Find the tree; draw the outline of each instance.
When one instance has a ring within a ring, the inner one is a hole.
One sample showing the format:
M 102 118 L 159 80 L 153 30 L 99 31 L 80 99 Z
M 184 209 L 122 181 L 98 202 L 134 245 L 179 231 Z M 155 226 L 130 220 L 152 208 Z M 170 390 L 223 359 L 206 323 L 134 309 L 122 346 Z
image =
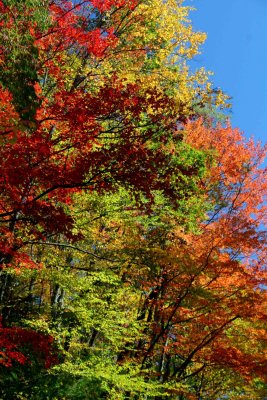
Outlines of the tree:
M 133 193 L 139 208 L 149 209 L 156 190 L 162 191 L 167 199 L 177 206 L 179 202 L 197 191 L 200 177 L 203 173 L 205 155 L 186 146 L 178 135 L 174 140 L 178 120 L 184 120 L 193 95 L 193 83 L 199 78 L 184 79 L 183 92 L 189 94 L 179 103 L 178 94 L 182 90 L 167 80 L 163 85 L 156 87 L 159 80 L 145 79 L 153 74 L 153 62 L 158 63 L 157 59 L 167 60 L 174 43 L 170 47 L 161 33 L 157 33 L 160 2 L 155 3 L 157 13 L 151 12 L 153 6 L 133 1 L 111 2 L 82 2 L 73 4 L 63 1 L 43 2 L 29 1 L 21 3 L 10 0 L 1 2 L 1 20 L 0 55 L 3 68 L 0 75 L 1 125 L 1 197 L 0 201 L 1 225 L 0 229 L 1 277 L 0 293 L 3 333 L 21 329 L 22 320 L 38 311 L 38 299 L 34 298 L 33 289 L 39 279 L 31 277 L 24 289 L 22 285 L 23 279 L 16 276 L 15 272 L 31 269 L 34 277 L 42 266 L 34 244 L 63 236 L 70 246 L 81 236 L 73 233 L 72 194 L 83 190 L 101 192 L 116 190 L 121 184 Z M 184 25 L 184 30 L 189 35 L 180 39 L 180 45 L 191 42 L 194 49 L 202 39 Z M 127 77 L 122 71 L 126 63 L 136 71 L 142 66 L 140 74 Z M 57 302 L 59 289 L 54 283 L 51 302 Z M 173 5 L 173 10 L 181 10 L 184 16 L 187 9 Z M 187 190 L 184 186 L 184 180 L 193 177 Z M 142 26 L 142 36 L 137 35 L 138 26 Z M 173 71 L 166 63 L 165 73 Z
M 265 392 L 266 293 L 264 289 L 266 238 L 262 225 L 266 223 L 266 184 L 265 171 L 259 168 L 265 150 L 251 141 L 246 142 L 237 130 L 211 122 L 206 114 L 226 102 L 221 92 L 213 89 L 203 70 L 191 75 L 185 61 L 196 54 L 205 35 L 194 32 L 187 18 L 189 9 L 179 1 L 94 0 L 73 3 L 61 0 L 48 3 L 29 0 L 23 3 L 9 0 L 1 2 L 0 60 L 5 66 L 0 75 L 1 180 L 0 203 L 1 315 L 0 342 L 3 398 L 64 399 L 161 399 L 167 396 L 181 400 L 252 395 L 261 395 Z
M 2 63 L 6 62 L 7 56 L 16 59 L 18 52 L 25 61 L 24 53 L 33 53 L 34 67 L 29 66 L 35 77 L 24 86 L 13 87 L 6 77 L 2 77 L 1 97 L 5 114 L 9 112 L 8 121 L 4 120 L 1 153 L 3 176 L 1 187 L 2 198 L 1 205 L 2 230 L 5 244 L 2 245 L 2 263 L 7 264 L 14 261 L 14 265 L 32 265 L 28 255 L 19 251 L 27 240 L 61 232 L 71 236 L 72 218 L 62 206 L 70 201 L 70 193 L 81 188 L 100 191 L 111 190 L 122 183 L 136 193 L 143 192 L 147 198 L 153 198 L 153 190 L 161 190 L 174 202 L 182 196 L 190 196 L 191 190 L 182 193 L 174 181 L 183 176 L 191 175 L 197 179 L 204 165 L 204 156 L 188 148 L 188 156 L 192 159 L 185 165 L 180 161 L 179 154 L 186 151 L 178 135 L 175 146 L 173 138 L 177 123 L 177 101 L 167 94 L 168 86 L 156 89 L 155 83 L 143 85 L 143 74 L 130 80 L 119 76 L 116 69 L 108 71 L 105 63 L 118 51 L 127 53 L 132 40 L 135 47 L 135 37 L 122 47 L 125 40 L 121 32 L 114 34 L 118 24 L 127 23 L 127 29 L 131 29 L 128 19 L 133 18 L 133 30 L 141 17 L 139 12 L 135 15 L 137 7 L 131 2 L 121 3 L 118 9 L 111 3 L 84 2 L 74 6 L 64 1 L 49 4 L 50 19 L 42 30 L 38 24 L 40 17 L 35 3 L 29 2 L 25 21 L 19 16 L 20 6 L 10 2 L 10 6 L 2 5 L 4 11 L 3 26 L 26 24 L 28 41 L 20 43 L 10 54 L 2 37 Z M 143 53 L 143 62 L 157 56 L 157 49 L 151 57 L 149 40 L 141 50 L 133 48 L 132 65 L 137 52 Z M 22 115 L 25 104 L 20 103 L 20 96 L 34 107 L 35 115 L 28 120 Z M 20 61 L 12 63 L 10 73 L 15 75 L 17 66 L 21 69 Z M 34 90 L 34 95 L 24 96 L 24 92 Z M 32 14 L 37 17 L 31 21 L 27 16 Z M 151 75 L 150 71 L 145 69 L 144 75 Z M 159 43 L 159 52 L 164 44 Z M 154 45 L 153 35 L 150 46 Z M 176 88 L 176 96 L 181 92 Z M 179 119 L 186 118 L 184 113 Z M 56 218 L 59 224 L 54 224 Z
M 208 150 L 213 153 L 213 159 L 208 174 L 203 181 L 207 197 L 214 205 L 205 218 L 199 225 L 199 232 L 194 234 L 185 232 L 179 225 L 170 231 L 160 229 L 155 226 L 144 233 L 142 228 L 139 241 L 133 248 L 140 249 L 136 252 L 137 268 L 141 265 L 146 272 L 137 278 L 137 285 L 143 289 L 143 303 L 139 318 L 146 320 L 150 326 L 148 338 L 139 344 L 140 357 L 142 366 L 151 379 L 158 379 L 163 382 L 185 383 L 175 390 L 187 399 L 193 396 L 213 399 L 215 395 L 227 395 L 235 397 L 254 389 L 257 396 L 257 384 L 260 391 L 259 379 L 264 381 L 266 374 L 265 349 L 266 337 L 266 291 L 262 288 L 266 281 L 265 257 L 266 249 L 266 236 L 262 228 L 266 215 L 265 199 L 266 191 L 265 169 L 259 167 L 266 151 L 251 141 L 246 142 L 240 133 L 229 126 L 225 128 L 208 126 L 203 125 L 203 120 L 186 125 L 185 132 L 186 140 L 199 148 Z M 217 374 L 225 377 L 221 384 L 217 381 L 215 388 L 209 385 L 211 374 Z M 233 377 L 239 382 L 240 390 L 233 385 Z M 128 278 L 132 283 L 135 278 Z M 144 235 L 149 243 L 143 240 Z

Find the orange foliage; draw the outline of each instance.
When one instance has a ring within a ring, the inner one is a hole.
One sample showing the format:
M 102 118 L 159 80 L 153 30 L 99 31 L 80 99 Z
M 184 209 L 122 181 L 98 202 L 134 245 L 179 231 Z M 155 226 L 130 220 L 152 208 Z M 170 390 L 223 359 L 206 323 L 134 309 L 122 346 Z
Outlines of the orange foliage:
M 201 120 L 188 123 L 185 129 L 187 142 L 196 148 L 208 151 L 212 155 L 208 174 L 202 183 L 207 199 L 212 205 L 212 210 L 207 215 L 207 219 L 199 224 L 200 234 L 184 233 L 178 227 L 169 236 L 164 248 L 150 253 L 154 265 L 159 266 L 152 282 L 150 274 L 145 282 L 142 278 L 143 289 L 148 294 L 145 300 L 146 313 L 141 316 L 151 323 L 150 339 L 143 346 L 143 365 L 148 365 L 150 359 L 158 359 L 158 374 L 166 381 L 175 377 L 183 381 L 204 371 L 209 367 L 233 370 L 246 381 L 258 377 L 266 379 L 267 374 L 266 351 L 266 322 L 267 318 L 266 299 L 266 236 L 263 225 L 266 221 L 266 169 L 260 167 L 266 150 L 251 140 L 247 142 L 240 132 L 229 127 L 218 127 L 206 126 Z

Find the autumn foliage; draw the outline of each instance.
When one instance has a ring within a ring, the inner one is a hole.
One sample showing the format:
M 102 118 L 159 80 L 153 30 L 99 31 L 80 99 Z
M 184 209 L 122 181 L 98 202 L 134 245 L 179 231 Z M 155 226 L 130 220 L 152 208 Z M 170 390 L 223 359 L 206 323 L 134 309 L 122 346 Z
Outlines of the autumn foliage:
M 0 166 L 0 308 L 1 314 L 0 341 L 1 399 L 180 399 L 253 399 L 266 397 L 266 207 L 267 179 L 264 167 L 265 147 L 245 137 L 226 120 L 218 122 L 227 106 L 227 98 L 221 91 L 213 89 L 204 70 L 190 71 L 187 61 L 196 54 L 205 37 L 204 33 L 194 32 L 188 17 L 189 8 L 180 1 L 166 0 L 25 1 L 3 0 L 0 4 Z

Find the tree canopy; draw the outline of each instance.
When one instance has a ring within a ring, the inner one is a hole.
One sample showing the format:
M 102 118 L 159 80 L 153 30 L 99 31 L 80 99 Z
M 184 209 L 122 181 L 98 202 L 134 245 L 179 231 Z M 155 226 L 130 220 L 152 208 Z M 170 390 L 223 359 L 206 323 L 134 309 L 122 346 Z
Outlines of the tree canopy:
M 194 31 L 188 15 L 191 9 L 178 0 L 79 0 L 25 1 L 1 0 L 0 5 L 0 168 L 0 393 L 2 399 L 68 399 L 147 400 L 240 399 L 263 398 L 267 395 L 266 332 L 266 169 L 261 166 L 265 156 L 266 148 L 232 128 L 226 117 L 228 98 L 222 91 L 213 88 L 207 72 L 202 68 L 193 73 L 188 61 L 197 54 L 205 38 L 204 33 Z

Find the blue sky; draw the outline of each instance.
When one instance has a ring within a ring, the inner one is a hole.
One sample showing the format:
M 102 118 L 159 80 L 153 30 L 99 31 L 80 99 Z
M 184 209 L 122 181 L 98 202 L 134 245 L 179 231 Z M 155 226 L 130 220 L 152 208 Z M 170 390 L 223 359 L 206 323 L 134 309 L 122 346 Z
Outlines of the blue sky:
M 245 132 L 246 136 L 254 136 L 256 140 L 267 141 L 267 0 L 188 0 L 184 3 L 198 9 L 190 14 L 194 29 L 206 32 L 208 36 L 206 43 L 202 48 L 202 54 L 196 57 L 193 62 L 195 67 L 203 67 L 214 72 L 212 79 L 215 86 L 219 87 L 232 97 L 232 124 Z

